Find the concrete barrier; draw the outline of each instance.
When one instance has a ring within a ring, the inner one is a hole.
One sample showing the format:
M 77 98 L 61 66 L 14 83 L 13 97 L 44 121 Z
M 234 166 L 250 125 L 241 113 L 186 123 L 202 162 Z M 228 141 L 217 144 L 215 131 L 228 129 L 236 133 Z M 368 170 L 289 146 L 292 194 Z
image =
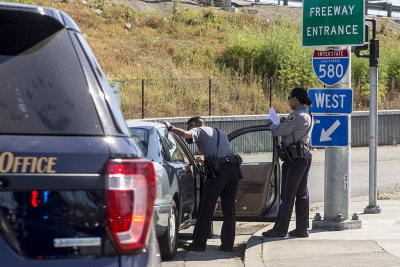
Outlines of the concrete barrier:
M 212 127 L 216 127 L 224 131 L 228 134 L 238 129 L 255 125 L 264 125 L 269 115 L 238 115 L 236 116 L 204 116 L 203 118 L 208 126 Z M 378 145 L 393 145 L 400 144 L 400 110 L 387 110 L 378 112 L 378 126 L 379 130 L 378 135 Z M 358 111 L 352 113 L 351 120 L 351 144 L 353 147 L 368 146 L 369 134 L 369 111 Z M 186 129 L 186 122 L 189 117 L 175 117 L 171 118 L 162 118 L 143 119 L 146 121 L 158 121 L 162 119 L 166 119 L 175 126 L 181 128 Z M 190 149 L 195 153 L 198 152 L 194 145 L 190 145 Z M 281 116 L 287 116 L 287 114 L 278 114 Z

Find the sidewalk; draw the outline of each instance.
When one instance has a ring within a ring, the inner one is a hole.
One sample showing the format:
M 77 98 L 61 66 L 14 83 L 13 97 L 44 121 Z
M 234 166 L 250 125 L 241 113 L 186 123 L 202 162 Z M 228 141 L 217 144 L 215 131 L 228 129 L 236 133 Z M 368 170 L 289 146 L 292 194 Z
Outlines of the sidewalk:
M 380 214 L 364 214 L 364 209 L 368 204 L 368 197 L 360 197 L 351 199 L 351 214 L 357 213 L 362 225 L 361 229 L 337 231 L 314 230 L 310 229 L 308 238 L 264 238 L 261 233 L 272 228 L 272 224 L 254 234 L 248 241 L 245 254 L 244 265 L 248 267 L 277 266 L 391 266 L 400 266 L 400 200 L 378 200 L 378 204 L 382 211 Z M 324 203 L 320 202 L 311 204 L 310 219 L 318 212 L 323 216 Z M 292 220 L 289 227 L 289 231 L 295 228 L 295 221 Z M 310 227 L 312 224 L 312 220 L 310 220 Z

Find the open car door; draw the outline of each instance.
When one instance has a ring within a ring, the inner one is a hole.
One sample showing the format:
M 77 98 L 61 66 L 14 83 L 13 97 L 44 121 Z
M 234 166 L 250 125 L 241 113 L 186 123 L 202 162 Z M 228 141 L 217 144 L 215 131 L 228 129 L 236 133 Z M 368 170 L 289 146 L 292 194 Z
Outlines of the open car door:
M 277 217 L 280 201 L 281 168 L 279 163 L 279 159 L 275 147 L 279 139 L 272 137 L 272 133 L 268 126 L 263 125 L 261 126 L 254 126 L 240 129 L 233 132 L 228 135 L 232 149 L 244 159 L 241 168 L 243 176 L 239 181 L 236 199 L 236 219 L 239 221 L 274 221 Z M 222 211 L 219 201 L 215 216 L 217 218 L 222 216 Z
M 202 186 L 204 183 L 204 173 L 202 167 L 197 163 L 196 162 L 193 155 L 187 145 L 183 140 L 182 138 L 177 136 L 178 135 L 173 134 L 174 137 L 176 141 L 180 147 L 185 158 L 189 163 L 190 164 L 193 175 L 193 180 L 191 184 L 194 197 L 194 205 L 192 210 L 191 215 L 194 218 L 196 215 L 196 210 L 197 212 L 199 206 Z

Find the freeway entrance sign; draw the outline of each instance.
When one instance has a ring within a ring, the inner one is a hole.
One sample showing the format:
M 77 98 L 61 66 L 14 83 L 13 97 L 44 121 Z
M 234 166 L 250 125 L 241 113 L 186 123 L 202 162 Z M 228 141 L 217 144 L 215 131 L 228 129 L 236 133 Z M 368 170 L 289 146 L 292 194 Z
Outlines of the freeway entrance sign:
M 343 46 L 348 45 L 359 46 L 364 44 L 364 0 L 303 0 L 303 18 L 302 41 L 302 47 L 319 46 Z
M 314 120 L 314 125 L 311 136 L 311 145 L 315 147 L 331 147 L 348 146 L 348 119 L 347 114 L 343 116 L 313 116 Z
M 312 58 L 314 72 L 319 80 L 326 85 L 331 86 L 341 81 L 347 71 L 349 64 L 350 59 L 349 54 L 347 49 L 335 49 L 319 50 L 315 49 L 313 53 L 313 60 Z
M 331 113 L 340 114 L 352 114 L 353 98 L 353 89 L 340 89 L 332 88 L 330 89 L 309 89 L 308 92 L 309 97 L 312 101 L 312 105 L 310 106 L 309 111 L 313 113 L 326 113 L 333 114 Z

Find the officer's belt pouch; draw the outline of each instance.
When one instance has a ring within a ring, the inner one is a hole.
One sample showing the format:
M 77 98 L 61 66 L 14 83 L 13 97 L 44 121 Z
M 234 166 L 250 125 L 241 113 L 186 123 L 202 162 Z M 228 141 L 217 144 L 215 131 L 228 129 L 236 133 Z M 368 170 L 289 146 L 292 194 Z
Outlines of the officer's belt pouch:
M 295 159 L 299 158 L 303 158 L 304 156 L 304 148 L 305 150 L 304 142 L 300 141 L 299 142 L 290 144 L 288 150 L 290 154 L 291 158 Z

